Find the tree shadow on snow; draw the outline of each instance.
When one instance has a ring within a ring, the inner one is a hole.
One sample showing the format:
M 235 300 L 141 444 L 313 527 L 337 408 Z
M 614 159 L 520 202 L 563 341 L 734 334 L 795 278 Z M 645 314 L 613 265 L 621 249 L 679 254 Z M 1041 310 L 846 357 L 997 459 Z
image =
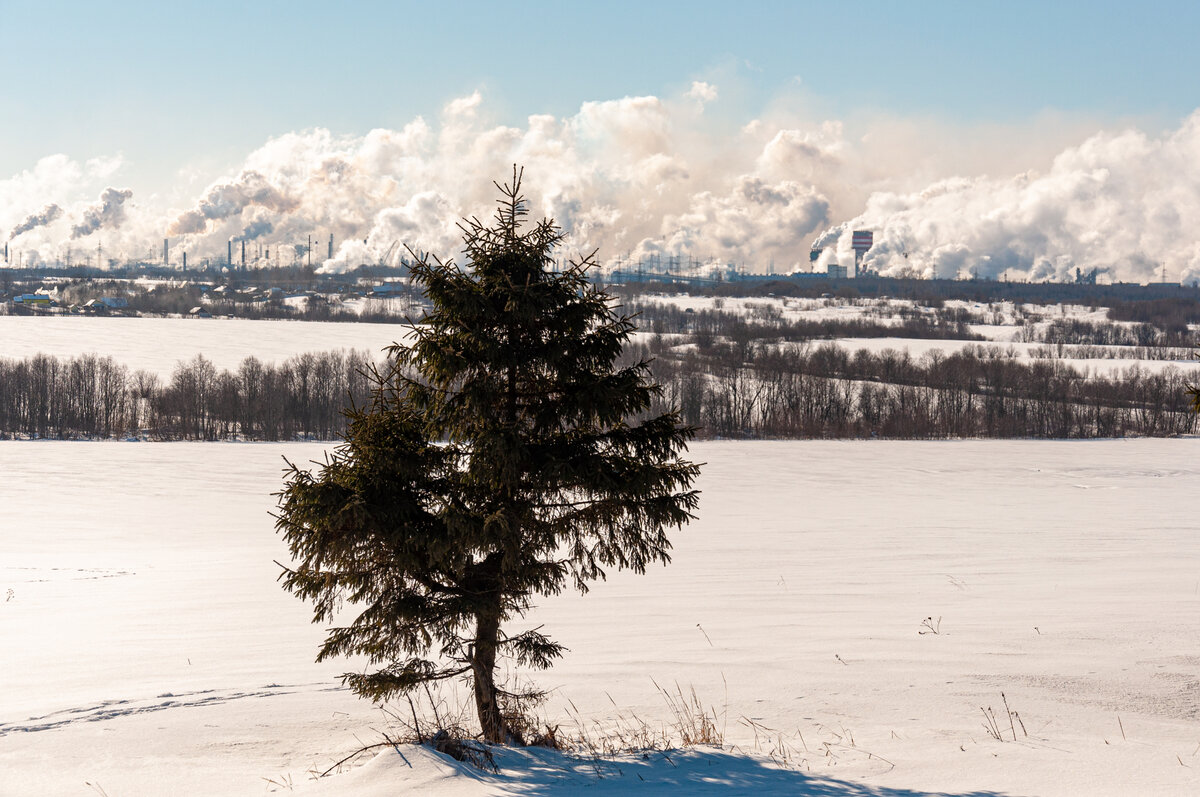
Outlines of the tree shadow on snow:
M 493 748 L 499 771 L 493 775 L 459 763 L 460 773 L 481 780 L 500 792 L 538 797 L 579 793 L 582 786 L 589 795 L 640 793 L 645 794 L 728 795 L 732 794 L 785 795 L 792 797 L 1006 797 L 1003 793 L 994 791 L 936 792 L 874 785 L 779 767 L 768 759 L 716 749 L 698 748 L 595 760 L 534 748 L 513 749 Z

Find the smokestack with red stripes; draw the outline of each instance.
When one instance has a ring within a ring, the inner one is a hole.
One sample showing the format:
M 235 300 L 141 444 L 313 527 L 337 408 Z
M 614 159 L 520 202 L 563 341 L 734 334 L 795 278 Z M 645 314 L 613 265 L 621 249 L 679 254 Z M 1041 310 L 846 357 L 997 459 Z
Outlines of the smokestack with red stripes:
M 873 231 L 855 230 L 852 235 L 852 247 L 855 257 L 855 270 L 854 275 L 857 279 L 860 273 L 861 262 L 864 256 L 873 246 Z

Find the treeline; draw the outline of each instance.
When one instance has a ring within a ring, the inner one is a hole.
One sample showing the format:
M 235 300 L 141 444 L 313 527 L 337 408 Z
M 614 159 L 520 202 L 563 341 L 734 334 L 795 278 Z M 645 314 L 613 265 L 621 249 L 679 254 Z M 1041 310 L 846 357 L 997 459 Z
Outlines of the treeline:
M 654 412 L 673 406 L 706 437 L 817 438 L 921 438 L 998 437 L 1073 438 L 1177 435 L 1197 432 L 1197 416 L 1189 410 L 1185 376 L 1173 366 L 1155 373 L 1135 365 L 1107 376 L 1087 376 L 1057 360 L 1023 361 L 999 346 L 969 345 L 952 354 L 935 351 L 914 360 L 906 351 L 850 352 L 834 343 L 766 343 L 749 339 L 725 338 L 674 348 L 660 335 L 646 343 L 627 347 L 625 359 L 652 358 L 652 372 L 664 388 Z M 218 369 L 202 355 L 178 364 L 168 380 L 146 371 L 132 371 L 108 357 L 89 355 L 64 359 L 41 355 L 21 360 L 0 360 L 0 438 L 133 438 L 159 440 L 333 440 L 344 433 L 344 406 L 369 401 L 371 359 L 364 351 L 297 355 L 276 366 L 249 356 L 234 371 Z
M 1147 322 L 1124 324 L 1108 322 L 1096 322 L 1075 318 L 1055 319 L 1044 327 L 1030 325 L 1022 327 L 1020 334 L 1022 340 L 1030 342 L 1041 342 L 1051 345 L 1077 345 L 1186 348 L 1195 346 L 1195 339 L 1186 324 L 1181 327 L 1161 328 Z
M 952 311 L 924 314 L 908 308 L 897 311 L 901 319 L 894 324 L 868 318 L 785 319 L 776 306 L 765 305 L 755 308 L 747 315 L 725 311 L 719 308 L 692 311 L 672 304 L 650 303 L 634 303 L 626 309 L 633 313 L 640 329 L 657 334 L 691 334 L 702 348 L 719 336 L 736 340 L 774 340 L 797 341 L 838 338 L 894 337 L 920 339 L 985 340 L 968 328 L 968 320 Z
M 658 340 L 628 351 L 630 357 L 654 357 L 653 371 L 665 388 L 659 404 L 679 406 L 687 423 L 700 427 L 703 436 L 797 438 L 1081 438 L 1194 434 L 1198 417 L 1189 410 L 1185 377 L 1173 366 L 1156 373 L 1134 366 L 1108 377 L 1086 376 L 1056 360 L 1022 362 L 998 347 L 968 346 L 951 355 L 936 351 L 915 360 L 906 352 L 861 350 L 852 354 L 835 344 L 761 345 L 728 342 L 678 354 Z
M 1114 301 L 1109 306 L 1109 319 L 1117 321 L 1126 321 L 1150 324 L 1168 332 L 1185 333 L 1189 324 L 1200 324 L 1200 301 L 1194 298 L 1183 298 L 1178 297 L 1141 301 Z
M 93 308 L 92 312 L 143 316 L 186 315 L 197 306 L 213 316 L 229 316 L 247 319 L 277 319 L 390 323 L 402 322 L 407 314 L 422 314 L 418 295 L 388 298 L 365 297 L 365 306 L 348 309 L 337 297 L 309 291 L 302 305 L 286 303 L 281 292 L 249 287 L 238 291 L 231 282 L 218 292 L 196 283 L 179 281 L 148 284 L 111 280 L 77 280 L 57 286 L 56 300 L 60 306 L 83 305 L 90 299 L 101 297 L 118 297 L 127 300 L 127 306 L 115 311 L 103 307 Z M 0 313 L 31 314 L 35 312 L 19 305 L 0 303 Z
M 159 440 L 255 440 L 336 439 L 344 430 L 343 410 L 349 401 L 365 402 L 370 394 L 369 368 L 373 365 L 367 354 L 351 351 L 297 355 L 275 366 L 248 356 L 235 371 L 219 370 L 202 355 L 177 365 L 168 381 L 144 370 L 132 371 L 110 358 L 90 354 L 64 359 L 43 355 L 20 360 L 0 359 L 0 437 L 55 438 L 63 439 L 136 437 Z
M 684 286 L 691 295 L 730 297 L 801 297 L 816 298 L 827 294 L 843 299 L 907 299 L 922 303 L 953 300 L 981 303 L 1005 302 L 1041 304 L 1069 304 L 1112 307 L 1121 304 L 1133 305 L 1129 313 L 1144 312 L 1138 307 L 1157 301 L 1176 302 L 1183 307 L 1200 308 L 1200 286 L 1162 283 L 1138 284 L 1131 283 L 1083 284 L 1056 282 L 1014 282 L 983 280 L 926 279 L 903 277 L 863 276 L 852 279 L 828 279 L 818 275 L 807 275 L 800 277 L 755 277 L 715 283 L 710 281 L 629 283 L 611 286 L 611 290 L 627 297 L 648 293 L 677 294 Z M 1113 319 L 1146 321 L 1150 318 L 1125 317 L 1123 310 Z
M 1084 344 L 1073 345 L 1059 344 L 1033 347 L 1029 350 L 1030 356 L 1043 359 L 1076 359 L 1133 360 L 1150 361 L 1154 360 L 1173 361 L 1196 361 L 1198 352 L 1194 347 L 1148 346 L 1112 346 Z
M 867 305 L 865 317 L 786 320 L 777 304 L 747 302 L 745 314 L 722 311 L 719 298 L 715 309 L 690 310 L 674 305 L 653 302 L 630 304 L 641 330 L 658 334 L 690 334 L 701 347 L 719 337 L 735 340 L 775 341 L 802 341 L 841 338 L 885 337 L 984 341 L 984 336 L 971 331 L 970 325 L 1000 325 L 1009 321 L 998 311 L 983 312 L 935 304 L 923 307 Z M 1148 322 L 1129 323 L 1068 317 L 1037 323 L 1041 317 L 1018 306 L 1013 309 L 1021 325 L 1016 336 L 1023 342 L 1043 343 L 1063 350 L 1058 354 L 1065 357 L 1065 347 L 1073 347 L 1073 356 L 1081 358 L 1190 359 L 1196 345 L 1196 336 L 1186 325 L 1164 328 Z M 1124 347 L 1117 350 L 1098 347 Z

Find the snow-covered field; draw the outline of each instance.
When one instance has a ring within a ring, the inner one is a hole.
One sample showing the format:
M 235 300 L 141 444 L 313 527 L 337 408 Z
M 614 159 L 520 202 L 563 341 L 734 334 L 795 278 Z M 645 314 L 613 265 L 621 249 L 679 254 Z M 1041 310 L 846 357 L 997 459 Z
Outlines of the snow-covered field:
M 203 354 L 219 369 L 235 370 L 244 358 L 253 356 L 262 361 L 278 363 L 296 354 L 344 349 L 364 350 L 381 359 L 381 350 L 401 337 L 404 328 L 398 324 L 231 319 L 90 317 L 61 315 L 47 316 L 0 316 L 0 357 L 22 358 L 41 353 L 65 358 L 91 352 L 110 357 L 133 370 L 144 369 L 168 379 L 178 362 Z
M 1053 349 L 1044 344 L 1020 341 L 1022 324 L 1044 327 L 1053 319 L 1070 319 L 1097 324 L 1107 322 L 1107 309 L 1077 305 L 1021 305 L 1019 309 L 1012 302 L 982 303 L 946 300 L 946 309 L 962 309 L 997 323 L 968 324 L 972 332 L 985 338 L 984 342 L 949 339 L 914 339 L 895 337 L 835 339 L 836 344 L 851 353 L 862 350 L 878 353 L 887 349 L 907 351 L 915 360 L 935 350 L 950 354 L 969 346 L 998 346 L 1018 360 L 1028 362 L 1036 358 L 1038 351 Z M 911 301 L 897 299 L 859 300 L 770 297 L 702 297 L 676 295 L 646 297 L 645 302 L 670 305 L 695 311 L 710 310 L 749 317 L 778 318 L 789 322 L 865 321 L 898 326 L 902 323 L 901 310 L 923 309 Z M 1194 372 L 1200 369 L 1197 359 L 1177 360 L 1147 360 L 1131 357 L 1128 346 L 1091 346 L 1091 350 L 1108 352 L 1106 357 L 1083 358 L 1057 357 L 1054 362 L 1073 368 L 1085 375 L 1112 377 L 1126 371 L 1135 365 L 1144 371 L 1158 373 L 1172 367 Z
M 572 649 L 538 684 L 555 690 L 546 715 L 568 728 L 568 699 L 586 720 L 611 721 L 618 713 L 657 723 L 669 714 L 653 682 L 695 690 L 719 714 L 729 744 L 756 749 L 748 719 L 781 733 L 792 755 L 790 770 L 753 755 L 700 750 L 602 766 L 604 780 L 546 752 L 504 754 L 498 775 L 479 775 L 425 750 L 408 748 L 313 784 L 308 775 L 377 736 L 384 715 L 337 687 L 341 664 L 312 664 L 321 629 L 309 626 L 307 608 L 274 583 L 284 551 L 268 514 L 281 478 L 281 455 L 301 461 L 319 457 L 322 445 L 6 442 L 0 452 L 0 795 L 251 795 L 279 791 L 336 795 L 455 794 L 696 793 L 851 795 L 1124 795 L 1200 793 L 1200 552 L 1194 498 L 1200 489 L 1200 439 L 1071 442 L 722 442 L 696 444 L 691 455 L 704 465 L 699 519 L 675 537 L 675 562 L 641 576 L 617 574 L 585 596 L 549 597 L 529 616 Z M 990 706 L 1004 741 L 993 739 L 982 726 Z M 1001 693 L 1022 723 L 1008 721 Z
M 61 315 L 45 316 L 0 316 L 0 357 L 23 358 L 43 353 L 64 358 L 88 352 L 110 357 L 133 370 L 145 369 L 167 380 L 178 363 L 202 354 L 220 369 L 236 370 L 243 359 L 252 355 L 265 362 L 278 363 L 296 354 L 343 349 L 363 350 L 380 359 L 384 348 L 401 338 L 405 328 L 400 324 L 229 319 L 85 317 Z M 751 315 L 767 307 L 788 320 L 869 319 L 888 324 L 888 318 L 871 315 L 880 306 L 863 303 L 852 305 L 822 299 L 740 298 L 723 299 L 677 296 L 651 299 L 697 309 L 713 309 L 718 305 L 727 312 Z M 918 340 L 895 337 L 873 338 L 844 338 L 834 341 L 848 351 L 893 349 L 907 351 L 916 359 L 935 349 L 948 354 L 968 346 L 997 345 L 1027 363 L 1044 344 L 1017 342 L 1019 326 L 1008 324 L 971 326 L 972 330 L 987 337 L 987 342 L 952 340 Z M 1193 360 L 1140 360 L 1117 357 L 1110 359 L 1056 359 L 1082 373 L 1110 376 L 1136 366 L 1155 374 L 1172 366 L 1187 371 L 1200 371 L 1200 362 Z M 1074 306 L 1058 309 L 1068 316 L 1091 321 L 1103 320 L 1105 313 Z M 997 304 L 996 316 L 1012 315 L 1012 304 Z M 975 312 L 990 312 L 989 306 L 960 303 Z M 637 333 L 634 340 L 649 341 L 650 333 Z M 890 300 L 892 306 L 911 305 L 908 301 Z M 1036 312 L 1051 313 L 1051 308 L 1031 308 Z M 1092 347 L 1119 350 L 1123 347 Z
M 900 352 L 907 351 L 915 360 L 936 351 L 951 355 L 966 348 L 997 348 L 1017 360 L 1027 364 L 1036 360 L 1038 349 L 1053 349 L 1041 343 L 954 340 L 950 339 L 912 339 L 894 337 L 890 338 L 840 338 L 832 341 L 849 352 L 864 350 L 874 354 L 890 349 Z M 1159 360 L 1116 357 L 1110 358 L 1083 358 L 1057 357 L 1043 361 L 1072 368 L 1083 375 L 1110 377 L 1117 376 L 1135 367 L 1145 372 L 1160 373 L 1171 367 L 1191 374 L 1200 371 L 1200 360 Z M 1102 350 L 1120 350 L 1122 346 L 1093 347 Z
M 697 312 L 706 310 L 750 317 L 776 317 L 789 322 L 806 321 L 851 321 L 872 320 L 882 324 L 900 324 L 899 312 L 917 310 L 929 314 L 934 311 L 911 300 L 884 298 L 875 299 L 815 298 L 763 296 L 747 297 L 718 297 L 677 294 L 644 296 L 642 300 L 649 304 L 663 304 Z M 999 323 L 975 325 L 978 332 L 997 339 L 1010 340 L 1017 327 L 1017 307 L 1011 302 L 984 303 L 949 300 L 944 302 L 946 309 L 960 309 L 992 319 Z M 1043 305 L 1023 304 L 1020 309 L 1028 316 L 1062 318 L 1068 317 L 1095 322 L 1107 320 L 1107 310 L 1075 305 Z

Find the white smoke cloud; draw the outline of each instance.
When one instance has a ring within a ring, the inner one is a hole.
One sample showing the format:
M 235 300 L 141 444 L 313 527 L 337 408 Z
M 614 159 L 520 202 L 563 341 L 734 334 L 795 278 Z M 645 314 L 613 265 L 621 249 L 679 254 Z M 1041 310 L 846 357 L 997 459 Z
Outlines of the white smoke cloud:
M 103 228 L 119 228 L 126 218 L 124 202 L 132 197 L 132 190 L 126 189 L 122 190 L 109 187 L 102 192 L 97 203 L 84 209 L 81 220 L 72 226 L 71 235 L 72 240 L 90 235 Z
M 886 274 L 912 269 L 927 276 L 952 277 L 971 275 L 994 278 L 1003 275 L 1033 279 L 1063 279 L 1094 268 L 1123 280 L 1144 281 L 1158 278 L 1164 266 L 1168 277 L 1194 283 L 1200 276 L 1200 252 L 1193 233 L 1200 225 L 1200 115 L 1197 111 L 1177 129 L 1155 138 L 1136 130 L 1097 134 L 1059 154 L 1045 173 L 1028 172 L 1005 178 L 982 177 L 945 179 L 911 193 L 880 191 L 870 196 L 860 216 L 820 233 L 813 246 L 839 245 L 843 251 L 853 229 L 873 229 L 875 242 L 863 263 Z
M 843 126 L 833 122 L 826 122 L 814 130 L 783 129 L 776 132 L 763 147 L 757 159 L 757 170 L 763 174 L 792 180 L 801 179 L 814 184 L 836 184 L 840 171 L 846 166 L 843 154 L 847 148 Z
M 86 179 L 85 170 L 80 164 L 61 154 L 42 158 L 33 167 L 0 182 L 0 228 L 15 229 L 23 224 L 29 217 L 37 214 L 37 209 L 52 205 L 62 206 L 78 196 L 78 188 Z
M 0 228 L 15 229 L 53 203 L 82 231 L 107 227 L 104 251 L 139 256 L 167 235 L 196 262 L 209 255 L 223 260 L 228 240 L 253 240 L 277 254 L 314 238 L 314 265 L 341 271 L 411 248 L 455 258 L 462 240 L 455 223 L 464 216 L 490 217 L 497 194 L 491 180 L 506 180 L 514 163 L 523 165 L 531 215 L 554 217 L 567 233 L 567 254 L 595 250 L 608 265 L 654 256 L 745 266 L 751 271 L 808 269 L 810 246 L 827 248 L 816 267 L 853 263 L 848 239 L 854 229 L 872 229 L 876 239 L 866 265 L 891 273 L 1061 278 L 1081 269 L 1104 268 L 1114 278 L 1144 280 L 1158 275 L 1164 263 L 1171 278 L 1200 279 L 1200 247 L 1190 235 L 1200 222 L 1200 115 L 1157 137 L 1136 131 L 1080 135 L 1057 119 L 1033 121 L 1027 127 L 962 129 L 914 119 L 813 120 L 776 108 L 753 120 L 722 118 L 719 87 L 699 80 L 677 97 L 632 97 L 583 103 L 574 115 L 532 115 L 519 125 L 496 124 L 480 91 L 448 102 L 436 119 L 415 118 L 401 129 L 378 129 L 361 136 L 339 136 L 321 128 L 292 132 L 271 139 L 179 208 L 122 205 L 128 196 L 107 188 L 109 212 L 85 201 L 123 167 L 118 158 L 80 163 L 56 155 L 0 184 Z M 33 227 L 20 242 L 50 260 L 61 254 L 62 242 L 50 238 L 61 225 Z M 326 259 L 325 240 L 332 233 L 337 251 Z
M 585 103 L 573 117 L 534 115 L 520 128 L 489 123 L 480 93 L 447 103 L 436 125 L 418 118 L 400 130 L 375 130 L 362 137 L 339 137 L 320 129 L 282 135 L 248 156 L 237 178 L 214 182 L 194 208 L 179 212 L 170 231 L 185 249 L 200 251 L 234 237 L 246 237 L 250 218 L 274 225 L 263 237 L 281 241 L 304 240 L 309 233 L 334 234 L 338 251 L 321 266 L 330 271 L 375 262 L 391 248 L 438 252 L 443 257 L 455 256 L 462 241 L 457 220 L 470 215 L 490 216 L 496 194 L 492 179 L 506 179 L 514 162 L 524 165 L 532 216 L 549 215 L 565 228 L 572 251 L 600 249 L 602 258 L 633 257 L 645 250 L 754 264 L 771 258 L 796 261 L 795 243 L 828 221 L 828 201 L 810 180 L 787 177 L 788 165 L 761 149 L 770 139 L 741 141 L 747 151 L 714 165 L 712 139 L 696 127 L 702 111 L 694 100 L 714 100 L 717 87 L 700 83 L 677 102 L 647 96 Z M 827 145 L 830 129 L 819 127 L 796 135 Z
M 42 226 L 46 226 L 61 217 L 63 212 L 61 207 L 52 203 L 47 205 L 40 211 L 29 216 L 14 228 L 10 233 L 9 237 L 10 241 L 20 235 Z
M 119 156 L 102 156 L 89 159 L 85 164 L 85 170 L 88 175 L 98 179 L 107 179 L 119 171 L 123 164 L 123 159 Z
M 6 206 L 14 204 L 22 192 L 33 191 L 48 193 L 59 193 L 76 185 L 83 178 L 84 170 L 80 165 L 63 154 L 49 155 L 39 160 L 32 169 L 25 170 L 0 183 L 0 199 L 4 200 Z
M 482 94 L 478 91 L 474 91 L 470 96 L 452 99 L 446 106 L 444 110 L 445 114 L 449 117 L 463 117 L 474 116 L 478 111 L 482 103 Z
M 394 264 L 397 253 L 404 254 L 410 249 L 416 253 L 430 252 L 441 255 L 457 251 L 461 235 L 456 225 L 458 218 L 445 198 L 434 192 L 423 192 L 414 196 L 402 206 L 385 208 L 378 213 L 373 221 L 370 234 L 365 240 L 353 239 L 341 243 L 335 256 L 322 264 L 322 271 L 338 272 L 364 264 L 374 264 L 388 256 L 387 264 Z
M 245 241 L 252 241 L 270 233 L 274 230 L 274 226 L 272 222 L 266 219 L 258 219 L 252 221 L 246 225 L 238 239 Z
M 754 241 L 762 251 L 786 251 L 793 248 L 797 239 L 827 220 L 828 201 L 812 187 L 789 181 L 768 184 L 762 178 L 744 176 L 728 194 L 717 196 L 706 192 L 693 197 L 687 212 L 678 216 L 668 216 L 663 219 L 661 239 L 665 241 L 664 250 L 672 254 L 700 251 L 703 245 L 715 246 L 723 251 L 740 251 L 746 241 Z M 790 259 L 789 271 L 799 267 L 802 258 L 797 250 Z
M 220 222 L 241 215 L 248 207 L 261 207 L 280 213 L 292 212 L 299 205 L 298 201 L 287 196 L 258 171 L 245 169 L 235 180 L 212 186 L 196 207 L 181 214 L 168 229 L 168 235 L 188 235 L 207 232 L 210 228 L 209 222 Z
M 698 102 L 702 105 L 715 101 L 718 97 L 718 91 L 716 86 L 703 81 L 694 81 L 686 96 Z

